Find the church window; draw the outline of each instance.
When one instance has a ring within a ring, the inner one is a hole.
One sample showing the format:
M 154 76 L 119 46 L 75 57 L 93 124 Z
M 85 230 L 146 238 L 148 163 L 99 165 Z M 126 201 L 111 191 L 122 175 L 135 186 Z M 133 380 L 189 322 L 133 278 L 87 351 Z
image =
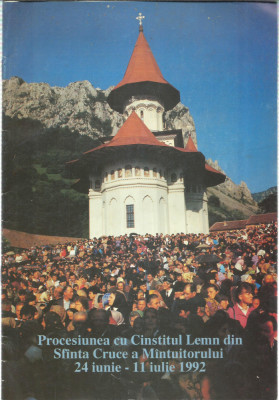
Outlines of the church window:
M 99 190 L 101 186 L 100 181 L 101 180 L 96 180 L 95 183 L 95 189 L 98 190 Z
M 155 177 L 156 179 L 157 175 L 157 169 L 155 168 L 153 168 L 153 177 Z
M 135 174 L 136 176 L 140 176 L 141 175 L 141 171 L 139 167 L 135 167 Z
M 172 173 L 171 176 L 171 180 L 172 182 L 176 182 L 177 180 L 177 175 L 174 173 Z
M 131 177 L 132 175 L 132 169 L 131 165 L 127 165 L 125 168 L 125 177 Z
M 115 178 L 115 171 L 113 170 L 111 170 L 111 180 L 114 180 Z
M 149 169 L 150 168 L 146 167 L 144 169 L 144 175 L 145 177 L 149 177 Z
M 127 224 L 127 228 L 134 228 L 134 206 L 133 204 L 131 205 L 126 205 L 126 216 Z
M 144 117 L 144 113 L 143 110 L 140 110 L 140 117 L 143 121 Z
M 118 170 L 118 178 L 122 178 L 122 170 L 120 167 Z

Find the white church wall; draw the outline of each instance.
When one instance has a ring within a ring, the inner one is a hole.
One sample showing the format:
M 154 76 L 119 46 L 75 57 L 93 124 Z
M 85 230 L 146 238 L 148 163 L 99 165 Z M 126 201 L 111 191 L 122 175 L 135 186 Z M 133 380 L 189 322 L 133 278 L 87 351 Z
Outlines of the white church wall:
M 103 230 L 101 235 L 116 235 L 135 232 L 141 234 L 149 233 L 155 234 L 160 232 L 161 226 L 159 207 L 159 201 L 162 197 L 167 205 L 167 183 L 162 166 L 154 164 L 150 162 L 142 162 L 128 159 L 122 164 L 126 167 L 122 167 L 120 163 L 115 162 L 107 165 L 102 173 L 101 197 L 105 205 L 102 214 L 105 220 Z M 127 206 L 133 205 L 134 219 L 134 225 L 130 227 L 127 226 Z M 90 215 L 91 227 L 93 224 L 92 220 Z
M 203 194 L 203 233 L 208 234 L 209 234 L 209 226 L 208 209 L 208 200 L 206 190 L 205 190 Z
M 185 216 L 185 206 L 184 185 L 182 175 L 180 170 L 173 170 L 168 172 L 168 202 L 169 224 L 169 233 L 174 234 L 178 233 L 185 232 L 186 227 Z
M 209 231 L 208 221 L 207 200 L 205 189 L 202 185 L 186 185 L 185 197 L 186 201 L 186 232 L 198 234 L 199 233 L 208 233 Z
M 124 115 L 126 119 L 130 116 L 133 111 L 135 111 L 145 124 L 151 131 L 159 131 L 163 130 L 163 115 L 164 109 L 162 105 L 158 101 L 154 100 L 139 99 L 135 99 L 130 101 L 128 105 L 126 106 L 124 111 Z
M 159 229 L 158 233 L 161 234 L 161 233 L 165 235 L 169 232 L 169 224 L 168 207 L 167 200 L 163 195 L 159 198 L 158 217 L 158 225 Z
M 184 185 L 182 174 L 179 169 L 167 171 L 159 164 L 128 159 L 122 164 L 115 162 L 107 165 L 100 176 L 90 176 L 89 205 L 89 224 L 90 238 L 105 235 L 117 235 L 135 232 L 142 235 L 149 233 L 154 235 L 157 233 L 170 234 L 183 232 L 188 233 L 209 233 L 207 198 L 205 188 L 201 185 Z M 127 227 L 127 208 L 133 204 L 134 226 Z
M 143 228 L 148 233 L 154 231 L 155 227 L 155 223 L 154 219 L 155 215 L 155 209 L 156 205 L 150 196 L 151 195 L 146 195 L 143 199 L 142 203 L 142 207 L 143 213 L 142 212 L 143 218 L 143 222 L 142 220 Z
M 92 189 L 89 189 L 89 236 L 90 238 L 97 237 L 101 236 L 103 231 L 102 212 L 102 198 L 101 193 L 94 192 Z

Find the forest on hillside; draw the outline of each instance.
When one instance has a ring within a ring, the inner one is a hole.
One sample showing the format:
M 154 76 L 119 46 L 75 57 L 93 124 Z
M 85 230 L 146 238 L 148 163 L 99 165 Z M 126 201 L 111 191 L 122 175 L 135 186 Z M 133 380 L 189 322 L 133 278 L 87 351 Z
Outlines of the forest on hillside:
M 3 196 L 2 211 L 3 227 L 31 233 L 79 237 L 88 237 L 88 199 L 87 195 L 79 193 L 71 188 L 76 179 L 70 179 L 65 163 L 80 156 L 82 152 L 94 147 L 94 140 L 87 136 L 72 132 L 66 128 L 50 129 L 46 130 L 40 123 L 29 120 L 15 120 L 5 117 L 3 123 L 2 150 L 3 154 L 2 159 L 2 188 Z

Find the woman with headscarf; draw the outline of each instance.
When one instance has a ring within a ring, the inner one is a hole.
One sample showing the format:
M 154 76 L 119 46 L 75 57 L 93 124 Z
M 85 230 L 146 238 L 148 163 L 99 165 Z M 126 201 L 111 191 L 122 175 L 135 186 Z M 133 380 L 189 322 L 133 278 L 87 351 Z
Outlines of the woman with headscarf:
M 117 291 L 116 293 L 110 293 L 108 300 L 108 305 L 107 309 L 118 311 L 123 315 L 125 321 L 128 321 L 129 311 L 129 309 L 125 296 L 121 293 Z M 106 296 L 105 294 L 104 297 Z

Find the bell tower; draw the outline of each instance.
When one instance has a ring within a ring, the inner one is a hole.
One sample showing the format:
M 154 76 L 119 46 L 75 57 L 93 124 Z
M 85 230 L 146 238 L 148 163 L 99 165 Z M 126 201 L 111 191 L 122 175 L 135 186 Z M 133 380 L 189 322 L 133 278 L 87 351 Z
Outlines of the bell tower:
M 122 81 L 113 89 L 108 97 L 108 103 L 113 109 L 123 114 L 126 119 L 135 111 L 139 117 L 151 131 L 163 131 L 163 113 L 173 108 L 180 100 L 180 92 L 176 89 L 165 80 L 153 55 L 148 43 L 143 33 L 143 28 L 142 21 L 145 17 L 140 13 L 136 19 L 139 21 L 139 35 L 127 68 Z

